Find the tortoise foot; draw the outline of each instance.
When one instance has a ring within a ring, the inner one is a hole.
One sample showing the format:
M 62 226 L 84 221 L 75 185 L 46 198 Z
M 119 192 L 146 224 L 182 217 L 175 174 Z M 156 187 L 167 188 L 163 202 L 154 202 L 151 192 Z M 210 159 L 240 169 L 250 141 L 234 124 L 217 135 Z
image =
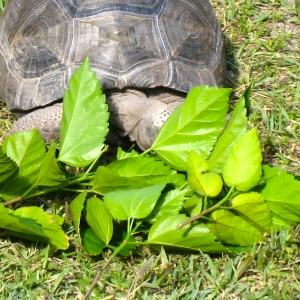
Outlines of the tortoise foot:
M 30 130 L 34 128 L 37 128 L 42 136 L 43 140 L 49 142 L 52 140 L 59 141 L 60 135 L 60 127 L 62 115 L 62 104 L 57 104 L 55 105 L 44 108 L 39 109 L 27 114 L 19 119 L 12 127 L 9 134 L 16 132 L 25 131 Z

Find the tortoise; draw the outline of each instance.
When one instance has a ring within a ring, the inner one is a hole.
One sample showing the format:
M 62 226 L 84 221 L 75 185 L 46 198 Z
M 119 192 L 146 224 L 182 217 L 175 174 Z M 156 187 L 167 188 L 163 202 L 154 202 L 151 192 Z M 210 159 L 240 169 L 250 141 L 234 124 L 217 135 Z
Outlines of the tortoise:
M 0 22 L 0 96 L 12 112 L 27 113 L 15 123 L 11 132 L 38 128 L 45 140 L 59 139 L 59 129 L 62 112 L 62 105 L 58 103 L 62 98 L 72 74 L 80 65 L 86 56 L 90 57 L 91 67 L 102 84 L 103 90 L 107 92 L 107 101 L 109 106 L 111 127 L 122 136 L 128 135 L 142 149 L 149 148 L 157 132 L 173 110 L 184 101 L 186 93 L 194 86 L 204 85 L 215 86 L 224 86 L 225 68 L 224 49 L 220 27 L 209 0 L 38 0 L 10 0 L 6 5 Z

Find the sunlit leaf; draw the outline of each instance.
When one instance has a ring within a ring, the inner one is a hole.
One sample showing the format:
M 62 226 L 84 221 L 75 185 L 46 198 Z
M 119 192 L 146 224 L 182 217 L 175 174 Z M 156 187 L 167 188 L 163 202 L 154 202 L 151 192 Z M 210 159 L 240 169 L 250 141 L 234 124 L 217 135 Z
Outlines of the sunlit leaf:
M 284 219 L 292 225 L 300 222 L 300 182 L 294 179 L 293 175 L 288 174 L 284 171 L 279 169 L 268 166 L 263 166 L 264 175 L 266 179 L 266 184 L 261 192 L 265 199 L 271 210 L 279 216 Z
M 59 168 L 55 157 L 56 145 L 53 141 L 49 147 L 48 151 L 45 156 L 42 163 L 39 173 L 38 178 L 38 185 L 47 186 L 54 186 L 59 184 L 65 179 L 65 175 L 64 174 Z
M 165 192 L 163 192 L 156 203 L 155 207 L 154 208 L 150 214 L 145 220 L 146 222 L 153 223 L 159 219 L 160 218 L 162 218 L 178 214 L 182 207 L 185 200 L 185 195 L 188 191 L 186 189 L 180 190 L 174 189 L 176 190 L 172 190 Z
M 53 215 L 45 213 L 41 208 L 37 207 L 23 207 L 11 212 L 0 203 L 0 228 L 5 229 L 7 234 L 18 237 L 30 240 L 48 242 L 52 245 L 54 249 L 67 249 L 69 245 L 68 244 L 68 238 L 65 234 L 61 227 L 61 225 Z
M 0 196 L 5 200 L 10 200 L 22 196 L 34 186 L 37 185 L 53 186 L 61 183 L 65 177 L 62 171 L 58 167 L 55 158 L 55 152 L 56 148 L 54 143 L 51 144 L 49 150 L 46 155 L 45 146 L 37 129 L 35 129 L 25 132 L 16 132 L 8 137 L 3 144 L 3 148 L 9 158 L 10 157 L 19 167 L 19 174 L 8 182 L 5 183 L 0 190 Z
M 284 230 L 290 229 L 291 227 L 296 225 L 298 223 L 293 221 L 292 221 L 286 218 L 284 218 L 277 214 L 273 211 L 272 212 L 272 230 L 273 228 L 274 232 L 278 232 Z
M 120 160 L 131 157 L 135 157 L 139 155 L 139 153 L 137 151 L 133 150 L 129 152 L 127 152 L 123 151 L 123 149 L 119 147 L 117 151 L 117 154 L 116 159 L 119 160 Z
M 37 129 L 35 129 L 25 132 L 16 132 L 6 138 L 2 146 L 3 150 L 16 164 L 19 168 L 19 174 L 4 183 L 0 184 L 0 197 L 5 201 L 21 197 L 32 189 L 33 186 L 37 184 L 39 174 L 45 155 L 45 145 Z
M 64 231 L 62 230 L 61 226 L 64 220 L 61 216 L 49 214 L 43 211 L 43 209 L 39 207 L 31 206 L 33 207 L 23 207 L 18 209 L 14 212 L 14 216 L 36 220 L 37 223 L 41 226 L 44 233 L 49 239 L 52 246 L 56 249 L 60 249 L 64 250 L 69 247 L 69 243 L 68 238 Z
M 18 132 L 14 133 L 6 138 L 2 146 L 4 152 L 19 166 L 20 174 L 23 177 L 27 178 L 31 182 L 35 183 L 38 177 L 39 171 L 43 161 L 46 152 L 44 143 L 37 129 L 33 129 L 26 132 Z
M 12 213 L 10 213 L 9 209 L 4 207 L 0 202 L 0 228 L 5 229 L 7 234 L 18 237 L 36 241 L 36 240 L 45 242 L 49 242 L 49 238 L 43 232 L 41 227 L 36 220 L 28 218 L 24 218 L 16 216 Z
M 215 241 L 216 240 L 216 236 L 210 232 L 210 231 L 204 224 L 192 225 L 190 224 L 180 229 L 176 227 L 189 219 L 184 215 L 177 215 L 168 217 L 164 218 L 161 218 L 151 226 L 150 231 L 149 230 L 148 241 L 149 243 L 180 248 L 188 250 L 198 250 L 210 252 L 228 252 L 228 249 L 220 243 Z
M 112 163 L 106 167 L 102 166 L 99 167 L 96 172 L 94 181 L 93 190 L 104 195 L 108 192 L 123 189 L 136 189 L 163 183 L 172 183 L 177 186 L 183 185 L 185 181 L 184 175 L 180 174 L 166 166 L 162 162 L 148 156 L 144 157 L 141 156 L 137 157 L 129 157 Z
M 192 217 L 198 214 L 202 211 L 203 202 L 203 198 L 199 195 L 198 194 L 194 194 L 186 200 L 183 206 L 183 209 L 185 213 Z
M 200 195 L 204 195 L 206 193 L 205 192 L 199 181 L 197 174 L 201 175 L 200 174 L 208 171 L 209 169 L 207 161 L 202 156 L 198 154 L 197 154 L 193 149 L 189 154 L 187 162 L 187 170 L 188 182 L 191 188 Z
M 104 198 L 104 202 L 106 206 L 111 213 L 113 217 L 118 220 L 139 219 L 143 219 L 149 215 L 153 209 L 165 185 L 163 184 L 156 185 L 139 189 L 127 190 L 123 190 L 112 192 L 107 193 Z
M 199 182 L 203 188 L 204 190 L 204 194 L 202 194 L 203 196 L 214 197 L 215 197 L 221 193 L 223 185 L 223 183 L 222 179 L 220 175 L 214 172 L 209 172 L 207 173 L 198 175 L 198 178 Z
M 81 167 L 89 165 L 93 160 L 99 156 L 104 146 L 104 140 L 108 130 L 108 117 L 109 119 L 108 107 L 105 103 L 105 98 L 100 87 L 100 83 L 97 79 L 95 73 L 90 70 L 89 60 L 87 57 L 81 66 L 76 70 L 71 78 L 68 91 L 65 93 L 63 103 L 63 111 L 60 136 L 61 144 L 60 153 L 58 159 L 72 166 Z
M 151 148 L 159 157 L 169 165 L 178 170 L 186 170 L 186 163 L 189 152 L 194 149 L 199 154 L 206 158 L 210 155 L 212 148 L 223 129 L 226 122 L 226 116 L 228 108 L 228 102 L 231 89 L 219 89 L 215 87 L 202 86 L 193 88 L 189 93 L 183 105 L 177 108 L 168 119 L 159 132 Z
M 236 104 L 234 109 L 231 114 L 230 119 L 226 127 L 222 133 L 219 137 L 208 160 L 209 166 L 211 171 L 214 171 L 221 174 L 225 163 L 229 155 L 231 149 L 235 142 L 246 132 L 247 128 L 247 121 L 245 103 L 245 99 L 241 98 Z
M 248 191 L 259 183 L 262 173 L 262 169 L 261 165 L 262 161 L 262 156 L 260 147 L 260 143 L 258 138 L 256 129 L 253 129 L 243 134 L 241 138 L 239 138 L 233 146 L 224 166 L 223 171 L 223 177 L 225 182 L 227 186 L 232 187 L 234 186 L 237 190 L 242 191 Z
M 209 168 L 208 162 L 202 157 L 194 151 L 191 151 L 188 157 L 187 166 L 188 182 L 190 186 L 194 191 L 200 195 L 205 196 L 214 197 L 218 195 L 222 191 L 223 183 L 222 178 L 217 173 L 213 172 L 208 172 Z
M 215 222 L 207 224 L 207 225 L 211 230 L 218 238 L 222 243 L 227 244 L 241 246 L 252 246 L 254 242 L 259 242 L 264 241 L 263 235 L 258 229 L 254 227 L 248 222 L 241 217 L 234 214 L 227 210 L 221 209 L 212 213 L 212 217 Z
M 16 175 L 19 169 L 18 168 L 15 162 L 11 159 L 3 152 L 2 147 L 0 147 L 0 182 L 3 182 L 8 179 L 14 175 Z
M 170 176 L 170 182 L 180 181 L 182 185 L 183 181 L 182 175 L 176 174 L 170 167 L 165 165 L 161 160 L 148 156 L 134 156 L 136 157 L 131 157 L 116 161 L 113 162 L 107 166 L 109 169 L 119 176 L 126 177 L 133 177 L 137 178 L 143 176 L 148 176 L 150 181 L 152 176 L 155 179 L 156 176 L 165 175 Z
M 240 213 L 250 224 L 258 229 L 263 233 L 267 232 L 269 233 L 271 228 L 272 218 L 270 209 L 268 205 L 265 201 L 263 196 L 261 194 L 254 192 L 240 194 L 232 199 L 232 209 Z
M 123 190 L 123 191 L 131 189 L 136 189 L 151 186 L 157 183 L 168 183 L 170 180 L 170 176 L 164 174 L 158 175 L 144 175 L 130 177 L 122 176 L 118 176 L 108 168 L 101 166 L 96 171 L 94 183 L 93 190 L 104 195 L 110 192 L 119 190 Z

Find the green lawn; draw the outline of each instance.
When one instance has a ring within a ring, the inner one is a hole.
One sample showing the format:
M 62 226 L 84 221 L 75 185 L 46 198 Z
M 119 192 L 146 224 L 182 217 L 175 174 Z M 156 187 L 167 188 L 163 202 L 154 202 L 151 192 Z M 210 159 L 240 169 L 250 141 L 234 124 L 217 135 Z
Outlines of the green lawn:
M 265 163 L 278 166 L 294 174 L 300 175 L 300 37 L 300 20 L 297 14 L 295 3 L 300 1 L 289 0 L 259 1 L 242 0 L 238 1 L 224 0 L 213 2 L 222 26 L 228 59 L 228 86 L 234 87 L 233 103 L 248 86 L 252 84 L 250 125 L 259 128 Z M 157 252 L 140 246 L 138 253 L 126 258 L 119 257 L 112 262 L 102 275 L 90 298 L 91 299 L 300 299 L 300 270 L 299 235 L 300 227 L 270 237 L 268 243 L 253 246 L 252 253 L 234 256 L 220 255 L 171 253 L 163 249 Z M 64 252 L 48 253 L 48 248 L 43 244 L 4 237 L 0 241 L 0 299 L 81 299 L 91 284 L 97 272 L 105 263 L 106 258 L 89 256 L 72 241 L 70 249 Z M 4 136 L 13 119 L 3 104 L 0 113 L 0 136 Z M 58 213 L 64 211 L 64 207 L 52 199 L 44 198 L 36 201 L 46 209 Z M 67 195 L 59 195 L 60 204 L 69 199 Z M 68 234 L 75 238 L 74 228 L 70 227 Z M 106 257 L 111 254 L 107 250 Z

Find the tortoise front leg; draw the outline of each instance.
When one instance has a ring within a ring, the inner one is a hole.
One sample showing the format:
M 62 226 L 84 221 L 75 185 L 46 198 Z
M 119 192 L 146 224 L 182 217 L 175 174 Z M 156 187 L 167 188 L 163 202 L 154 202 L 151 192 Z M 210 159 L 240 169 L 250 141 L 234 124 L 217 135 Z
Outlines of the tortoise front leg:
M 145 93 L 137 90 L 127 89 L 126 90 L 113 92 L 108 95 L 108 102 L 110 113 L 110 121 L 117 129 L 121 136 L 128 135 L 133 142 L 134 140 L 143 151 L 151 147 L 156 135 L 169 116 L 176 107 L 184 101 L 184 97 L 172 98 L 170 102 L 166 101 L 162 102 L 157 95 L 148 98 Z
M 164 95 L 164 102 L 162 102 L 161 95 L 150 95 L 149 98 L 141 91 L 130 89 L 126 89 L 122 91 L 109 92 L 107 101 L 109 106 L 110 114 L 110 121 L 115 128 L 117 133 L 121 136 L 128 136 L 132 141 L 137 143 L 142 150 L 148 149 L 152 144 L 157 133 L 161 127 L 175 108 L 184 101 L 184 97 L 171 95 L 169 99 Z M 60 136 L 60 127 L 62 115 L 62 103 L 39 109 L 27 114 L 19 119 L 13 126 L 9 133 L 20 131 L 24 131 L 37 128 L 46 142 L 53 140 L 58 141 Z M 113 141 L 112 144 L 119 144 L 115 137 L 111 138 L 109 134 L 108 141 Z
M 60 127 L 62 115 L 63 108 L 61 103 L 51 106 L 39 109 L 25 115 L 17 120 L 12 127 L 9 133 L 10 134 L 15 132 L 24 131 L 30 130 L 34 128 L 37 128 L 45 141 L 49 142 L 52 140 L 59 141 L 60 135 Z

